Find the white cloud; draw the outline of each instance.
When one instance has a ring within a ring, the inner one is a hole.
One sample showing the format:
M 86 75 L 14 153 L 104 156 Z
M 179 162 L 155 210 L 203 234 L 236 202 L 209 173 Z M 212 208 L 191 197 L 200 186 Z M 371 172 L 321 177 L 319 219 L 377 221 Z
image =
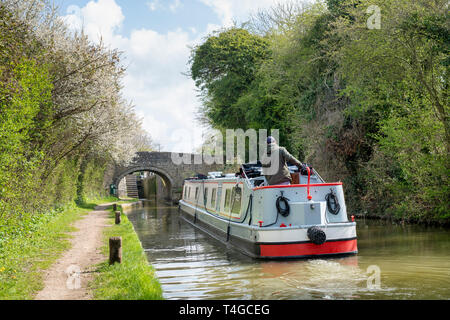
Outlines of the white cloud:
M 122 12 L 121 7 L 116 4 L 115 0 L 99 0 L 97 1 L 91 1 L 83 8 L 73 5 L 68 7 L 67 11 L 68 15 L 65 16 L 64 19 L 72 29 L 79 29 L 83 28 L 86 34 L 94 41 L 98 41 L 101 39 L 105 42 L 111 44 L 115 36 L 120 29 L 125 18 Z
M 170 11 L 175 12 L 181 7 L 182 7 L 182 4 L 180 0 L 174 0 L 174 2 L 172 2 L 169 6 Z
M 221 21 L 223 26 L 231 26 L 233 21 L 233 6 L 232 1 L 226 0 L 199 0 L 203 3 L 208 6 L 212 8 Z
M 63 17 L 62 17 L 64 21 L 69 27 L 70 28 L 74 30 L 78 30 L 82 28 L 83 24 L 81 10 L 78 6 L 74 5 L 70 5 L 67 9 L 67 15 Z
M 151 10 L 149 11 L 156 11 L 158 9 L 159 5 L 159 0 L 153 0 L 155 1 L 148 2 L 146 3 L 147 7 Z
M 160 9 L 169 10 L 173 13 L 174 13 L 180 8 L 183 6 L 181 0 L 173 0 L 166 8 L 166 6 L 162 4 L 160 0 L 155 0 L 147 2 L 146 1 L 146 6 L 148 7 L 151 12 L 156 11 Z
M 124 18 L 121 9 L 114 0 L 91 1 L 84 7 L 70 6 L 64 19 L 72 29 L 84 28 L 86 34 L 94 41 L 99 41 L 100 36 L 105 44 L 124 52 L 125 59 L 123 63 L 127 66 L 127 73 L 123 81 L 124 86 L 123 93 L 124 97 L 135 105 L 137 114 L 143 119 L 143 127 L 152 137 L 155 142 L 161 144 L 164 151 L 191 152 L 201 144 L 201 134 L 194 130 L 199 127 L 194 118 L 200 104 L 196 96 L 195 86 L 192 80 L 182 74 L 188 70 L 187 64 L 190 54 L 189 47 L 199 42 L 202 35 L 194 34 L 189 30 L 178 29 L 164 33 L 144 28 L 132 30 L 128 38 L 119 34 Z M 181 2 L 174 1 L 174 11 L 181 6 Z M 154 1 L 155 6 L 160 5 Z
M 262 9 L 266 9 L 278 4 L 283 3 L 290 3 L 294 0 L 198 0 L 208 6 L 212 8 L 221 21 L 223 27 L 230 27 L 236 22 L 243 22 L 248 18 L 250 14 L 258 12 L 258 10 Z
M 190 42 L 189 34 L 181 29 L 167 32 L 166 34 L 161 34 L 155 31 L 147 29 L 142 29 L 138 30 L 133 30 L 129 40 L 129 47 L 132 58 L 145 59 L 147 62 L 156 64 L 154 65 L 160 67 L 162 66 L 160 64 L 174 65 L 174 59 L 177 64 L 185 62 L 184 59 L 189 53 L 187 46 Z M 148 61 L 150 59 L 155 59 L 151 61 Z
M 221 21 L 222 25 L 207 24 L 203 32 L 192 29 L 178 29 L 161 33 L 154 30 L 142 28 L 132 30 L 127 38 L 121 34 L 121 27 L 125 20 L 121 7 L 113 0 L 92 0 L 83 7 L 69 6 L 67 13 L 63 18 L 72 29 L 84 28 L 85 33 L 94 41 L 102 40 L 105 44 L 124 52 L 125 59 L 124 63 L 128 68 L 123 82 L 124 86 L 123 93 L 125 98 L 133 103 L 139 116 L 143 118 L 143 125 L 157 143 L 161 144 L 166 151 L 183 152 L 191 152 L 202 143 L 201 128 L 195 120 L 195 115 L 200 105 L 195 86 L 192 80 L 181 74 L 188 70 L 188 62 L 190 55 L 190 46 L 200 43 L 205 35 L 209 34 L 213 31 L 232 24 L 233 19 L 245 19 L 250 13 L 258 8 L 271 6 L 276 2 L 272 0 L 198 0 L 213 9 Z M 154 0 L 145 3 L 149 10 L 154 11 L 162 9 L 174 12 L 184 6 L 181 0 L 164 1 Z

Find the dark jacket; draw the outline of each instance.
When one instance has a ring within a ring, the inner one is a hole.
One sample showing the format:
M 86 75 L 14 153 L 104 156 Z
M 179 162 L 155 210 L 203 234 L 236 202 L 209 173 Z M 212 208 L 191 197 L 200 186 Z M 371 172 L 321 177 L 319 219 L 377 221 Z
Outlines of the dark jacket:
M 267 153 L 268 157 L 263 163 L 263 173 L 266 172 L 265 175 L 269 185 L 275 185 L 292 180 L 287 164 L 301 166 L 302 164 L 283 147 L 278 146 L 276 143 L 273 143 L 268 145 Z M 278 167 L 276 167 L 277 163 L 274 163 L 275 167 L 272 168 L 277 168 L 276 172 L 273 172 L 274 170 L 269 169 L 273 161 L 278 161 Z M 271 159 L 268 161 L 266 160 Z

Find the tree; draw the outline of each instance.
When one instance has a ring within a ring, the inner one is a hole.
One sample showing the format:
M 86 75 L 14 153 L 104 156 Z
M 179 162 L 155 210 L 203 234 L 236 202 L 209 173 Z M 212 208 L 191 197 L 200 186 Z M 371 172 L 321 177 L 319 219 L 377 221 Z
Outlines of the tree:
M 449 192 L 448 188 L 449 164 L 448 159 L 450 143 L 448 111 L 448 48 L 449 38 L 447 1 L 411 1 L 389 0 L 382 3 L 367 1 L 347 11 L 352 19 L 343 17 L 336 22 L 333 29 L 336 35 L 342 39 L 340 49 L 334 52 L 339 62 L 339 72 L 347 84 L 343 92 L 352 102 L 346 111 L 361 122 L 369 123 L 373 126 L 372 137 L 378 145 L 377 152 L 385 155 L 370 160 L 367 168 L 380 168 L 374 161 L 388 157 L 394 160 L 398 169 L 379 172 L 382 176 L 388 174 L 386 188 L 397 191 L 385 194 L 393 195 L 389 212 L 417 219 L 448 219 Z M 382 29 L 369 30 L 366 26 L 367 16 L 364 10 L 371 5 L 379 5 L 382 13 Z M 364 177 L 365 185 L 370 185 L 368 179 Z M 370 187 L 364 192 L 371 193 Z
M 443 0 L 428 1 L 424 0 L 328 0 L 320 1 L 297 11 L 291 6 L 279 6 L 253 17 L 245 32 L 238 31 L 246 39 L 262 39 L 264 44 L 236 40 L 235 28 L 210 37 L 193 51 L 191 71 L 203 96 L 202 116 L 215 128 L 251 128 L 280 129 L 281 142 L 300 158 L 316 167 L 325 180 L 343 180 L 349 210 L 419 221 L 450 222 L 449 157 L 450 146 L 448 108 L 449 52 L 448 3 Z M 373 13 L 367 13 L 370 6 L 377 6 L 381 13 L 381 29 L 367 27 Z
M 121 64 L 121 53 L 114 49 L 108 49 L 101 43 L 92 43 L 82 31 L 78 33 L 70 32 L 58 16 L 56 10 L 48 0 L 5 0 L 0 2 L 0 235 L 11 234 L 20 229 L 28 230 L 32 224 L 52 208 L 68 204 L 76 198 L 80 200 L 105 193 L 103 178 L 106 169 L 114 163 L 125 163 L 131 160 L 137 151 L 143 148 L 151 148 L 149 137 L 145 134 L 131 104 L 123 99 L 121 91 L 121 81 L 125 70 Z
M 262 37 L 254 35 L 241 28 L 232 28 L 209 37 L 203 44 L 193 48 L 191 59 L 191 75 L 197 86 L 201 91 L 205 107 L 201 111 L 201 115 L 205 118 L 214 126 L 221 128 L 248 128 L 248 123 L 245 119 L 246 109 L 236 106 L 236 102 L 239 98 L 248 88 L 254 79 L 259 66 L 263 60 L 267 58 L 269 54 L 267 41 Z

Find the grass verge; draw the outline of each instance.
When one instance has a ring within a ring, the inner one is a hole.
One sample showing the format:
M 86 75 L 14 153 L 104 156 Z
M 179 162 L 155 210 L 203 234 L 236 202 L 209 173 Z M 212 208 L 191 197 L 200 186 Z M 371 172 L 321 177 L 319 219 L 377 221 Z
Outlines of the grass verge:
M 43 271 L 49 268 L 62 254 L 66 250 L 70 248 L 70 235 L 67 234 L 74 231 L 73 223 L 94 209 L 96 205 L 113 201 L 117 201 L 117 198 L 92 199 L 89 203 L 78 206 L 74 204 L 69 205 L 59 210 L 55 210 L 41 216 L 41 218 L 28 230 L 12 237 L 5 237 L 1 239 L 0 254 L 0 300 L 31 300 L 37 292 L 43 289 L 44 285 L 44 275 Z
M 107 257 L 109 254 L 109 246 L 108 242 L 110 237 L 117 236 L 122 237 L 122 264 L 109 265 L 107 261 L 99 265 L 98 269 L 99 273 L 91 283 L 90 286 L 94 293 L 94 299 L 99 300 L 162 300 L 162 290 L 160 284 L 155 275 L 153 267 L 149 264 L 141 244 L 132 224 L 119 206 L 122 213 L 120 225 L 114 225 L 105 229 L 104 234 L 104 244 L 103 252 Z M 110 220 L 111 224 L 114 224 L 114 215 L 111 210 Z

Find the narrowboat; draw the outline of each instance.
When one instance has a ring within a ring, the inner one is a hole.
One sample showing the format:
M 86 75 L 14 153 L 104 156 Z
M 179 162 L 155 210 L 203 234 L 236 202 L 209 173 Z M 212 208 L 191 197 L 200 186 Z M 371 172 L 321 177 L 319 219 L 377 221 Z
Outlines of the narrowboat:
M 248 165 L 242 165 L 239 173 L 225 175 L 220 172 L 211 172 L 206 176 L 199 176 L 184 180 L 182 199 L 178 202 L 181 215 L 186 221 L 215 238 L 251 257 L 265 259 L 305 258 L 357 254 L 356 223 L 352 215 L 349 221 L 345 203 L 342 182 L 326 183 L 314 169 L 299 170 L 295 167 L 289 167 L 294 183 L 290 185 L 268 185 L 260 164 Z

